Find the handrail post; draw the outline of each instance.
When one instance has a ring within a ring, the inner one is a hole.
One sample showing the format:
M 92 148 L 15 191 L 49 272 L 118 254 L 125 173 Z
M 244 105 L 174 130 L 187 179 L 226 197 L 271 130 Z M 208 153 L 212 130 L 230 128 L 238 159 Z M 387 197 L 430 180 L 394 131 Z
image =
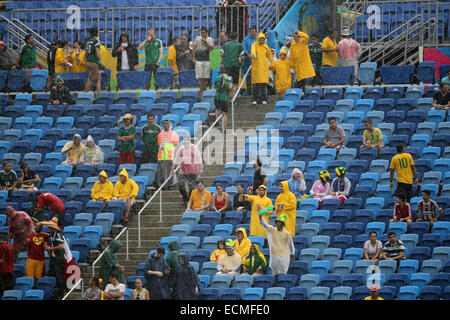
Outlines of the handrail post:
M 128 261 L 129 259 L 129 230 L 127 227 L 126 236 L 126 259 L 124 260 Z
M 159 193 L 160 197 L 160 221 L 158 222 L 162 223 L 162 192 Z

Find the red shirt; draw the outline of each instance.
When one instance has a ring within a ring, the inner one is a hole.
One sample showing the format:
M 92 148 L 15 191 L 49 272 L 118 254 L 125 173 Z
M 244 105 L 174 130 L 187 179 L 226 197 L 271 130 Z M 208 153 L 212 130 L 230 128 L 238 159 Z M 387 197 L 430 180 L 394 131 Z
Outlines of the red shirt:
M 5 242 L 4 244 L 0 246 L 0 260 L 4 260 L 3 261 L 0 265 L 0 274 L 8 273 L 13 274 L 14 272 L 14 250 L 12 246 L 9 243 Z
M 57 212 L 61 212 L 65 211 L 64 202 L 55 195 L 47 192 L 42 194 L 41 194 L 38 199 L 38 204 L 37 209 L 40 210 L 44 208 L 42 207 L 47 207 L 52 211 Z
M 394 214 L 397 220 L 398 219 L 405 218 L 409 216 L 412 216 L 411 212 L 411 207 L 409 203 L 404 203 L 404 206 L 402 207 L 401 208 L 399 204 L 395 204 L 394 209 Z
M 35 260 L 41 261 L 45 260 L 45 256 L 44 243 L 48 243 L 48 235 L 49 234 L 41 232 L 38 236 L 35 232 L 32 232 L 27 235 L 27 242 L 29 238 L 28 247 L 28 258 Z

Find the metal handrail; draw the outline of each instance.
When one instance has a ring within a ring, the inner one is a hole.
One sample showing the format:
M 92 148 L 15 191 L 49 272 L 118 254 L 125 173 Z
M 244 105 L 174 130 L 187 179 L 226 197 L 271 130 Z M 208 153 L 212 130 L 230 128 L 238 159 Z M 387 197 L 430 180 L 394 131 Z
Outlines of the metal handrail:
M 32 34 L 35 39 L 40 39 L 38 40 L 47 44 L 47 46 L 51 44 L 48 40 L 44 38 L 26 25 L 19 20 L 15 18 L 12 18 L 11 20 L 16 23 L 20 25 L 24 28 L 28 30 L 28 32 Z
M 70 295 L 78 286 L 81 282 L 81 288 L 83 291 L 83 278 L 80 278 L 76 283 L 68 292 L 62 299 L 62 300 L 66 300 Z
M 241 82 L 235 95 L 232 99 L 231 102 L 231 110 L 232 130 L 234 133 L 234 124 L 235 120 L 234 113 L 234 105 L 235 101 L 239 95 L 242 87 L 247 78 L 252 66 L 250 64 L 250 66 L 246 73 L 241 81 Z M 247 89 L 248 91 L 248 88 Z
M 138 248 L 142 247 L 141 246 L 141 215 L 143 212 L 151 202 L 155 199 L 158 194 L 160 195 L 160 221 L 158 222 L 162 223 L 162 190 L 165 186 L 172 178 L 172 176 L 169 176 L 163 183 L 155 192 L 152 196 L 145 204 L 138 213 Z M 209 133 L 214 126 L 222 119 L 223 115 L 221 114 L 202 136 L 196 144 L 197 148 L 200 145 L 203 140 Z M 174 176 L 181 167 L 181 165 L 178 165 L 174 171 Z

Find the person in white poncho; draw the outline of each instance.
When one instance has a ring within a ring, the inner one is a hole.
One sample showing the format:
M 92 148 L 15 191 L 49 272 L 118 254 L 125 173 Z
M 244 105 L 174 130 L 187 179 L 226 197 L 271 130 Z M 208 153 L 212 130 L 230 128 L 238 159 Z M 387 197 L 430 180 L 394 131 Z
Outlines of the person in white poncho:
M 103 152 L 99 146 L 95 144 L 95 142 L 91 136 L 89 135 L 86 140 L 86 145 L 84 149 L 82 150 L 80 158 L 80 164 L 87 164 L 94 165 L 102 164 L 104 160 Z
M 276 227 L 270 226 L 260 214 L 260 223 L 266 232 L 270 251 L 270 261 L 269 265 L 275 278 L 275 287 L 278 280 L 278 276 L 281 274 L 287 274 L 290 263 L 294 264 L 294 257 L 295 249 L 291 234 L 284 228 L 288 216 L 284 214 L 279 217 L 275 220 Z

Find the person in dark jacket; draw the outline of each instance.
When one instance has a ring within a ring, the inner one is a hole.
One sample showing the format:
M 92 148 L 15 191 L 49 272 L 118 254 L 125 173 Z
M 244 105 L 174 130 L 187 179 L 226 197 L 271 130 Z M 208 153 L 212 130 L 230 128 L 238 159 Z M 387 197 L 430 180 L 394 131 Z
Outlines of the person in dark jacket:
M 59 75 L 56 79 L 56 84 L 52 89 L 50 95 L 50 103 L 54 105 L 58 105 L 69 104 L 70 102 L 70 92 L 67 86 L 64 85 L 64 81 Z
M 136 71 L 138 66 L 138 52 L 136 46 L 130 42 L 128 33 L 123 32 L 120 37 L 119 41 L 114 47 L 112 52 L 112 56 L 117 58 L 117 71 Z
M 56 41 L 51 43 L 49 49 L 47 53 L 48 76 L 46 87 L 46 91 L 50 91 L 52 87 L 54 76 L 55 78 L 55 59 L 56 51 L 59 47 L 60 40 L 56 40 Z
M 7 71 L 15 69 L 16 67 L 17 54 L 12 50 L 8 47 L 7 47 L 3 41 L 0 41 L 0 70 L 7 70 Z
M 180 264 L 176 272 L 176 290 L 177 296 L 179 300 L 195 300 L 199 290 L 199 280 L 193 266 L 189 263 L 189 259 L 187 253 L 181 253 L 179 256 L 179 260 Z
M 147 290 L 149 290 L 152 300 L 169 300 L 171 296 L 168 284 L 168 275 L 170 271 L 169 267 L 164 259 L 165 249 L 164 247 L 159 247 L 156 253 L 148 257 L 144 267 L 144 273 L 146 277 L 147 283 Z

